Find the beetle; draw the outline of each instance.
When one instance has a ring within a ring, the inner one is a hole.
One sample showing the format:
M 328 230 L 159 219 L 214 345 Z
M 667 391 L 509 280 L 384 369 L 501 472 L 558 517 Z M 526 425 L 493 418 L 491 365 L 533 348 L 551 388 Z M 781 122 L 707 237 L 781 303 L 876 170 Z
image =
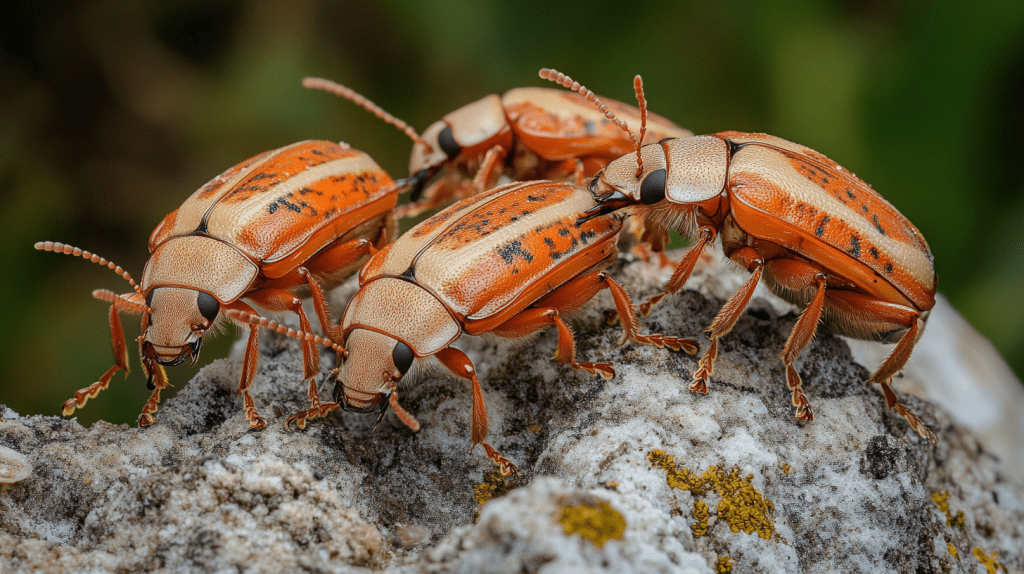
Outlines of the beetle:
M 663 290 L 639 307 L 646 316 L 654 304 L 683 286 L 702 251 L 719 236 L 725 255 L 752 273 L 749 279 L 724 305 L 707 330 L 710 343 L 688 388 L 706 394 L 718 349 L 718 340 L 732 329 L 762 278 L 770 291 L 803 309 L 781 353 L 797 419 L 813 421 L 813 414 L 801 387 L 801 378 L 792 363 L 813 338 L 819 322 L 845 336 L 897 344 L 893 351 L 868 381 L 880 384 L 888 407 L 894 409 L 923 437 L 935 442 L 935 436 L 898 398 L 890 386 L 891 378 L 905 366 L 933 306 L 937 283 L 932 253 L 918 229 L 868 184 L 817 151 L 771 135 L 730 131 L 707 135 L 668 139 L 644 146 L 642 127 L 639 140 L 629 131 L 635 150 L 609 163 L 588 185 L 598 204 L 582 216 L 581 221 L 626 208 L 649 228 L 672 228 L 694 241 Z M 541 76 L 576 91 L 613 117 L 589 90 L 557 71 L 544 69 Z M 646 107 L 640 75 L 633 82 L 641 111 Z M 620 120 L 615 124 L 628 133 L 629 128 Z
M 111 303 L 109 320 L 115 363 L 98 381 L 76 392 L 61 408 L 67 417 L 104 389 L 119 370 L 129 371 L 127 351 L 119 313 L 142 314 L 142 334 L 138 339 L 142 364 L 151 394 L 138 419 L 140 427 L 153 424 L 161 392 L 168 384 L 164 367 L 197 360 L 205 333 L 216 326 L 223 311 L 231 309 L 256 312 L 244 299 L 269 311 L 290 311 L 298 314 L 302 331 L 310 331 L 309 321 L 301 307 L 301 298 L 312 296 L 320 324 L 328 335 L 331 322 L 324 294 L 357 270 L 360 264 L 395 237 L 397 225 L 393 214 L 399 187 L 368 155 L 346 145 L 324 141 L 304 141 L 259 154 L 225 171 L 192 194 L 178 209 L 166 216 L 149 237 L 150 256 L 139 285 L 119 266 L 80 248 L 49 241 L 36 243 L 36 249 L 79 256 L 112 269 L 128 281 L 135 291 L 121 296 L 105 289 L 92 292 L 95 298 Z M 237 392 L 242 395 L 246 419 L 252 428 L 266 426 L 249 393 L 259 358 L 257 329 L 250 329 Z M 317 346 L 308 340 L 303 347 L 305 378 L 310 379 L 309 398 L 314 406 L 320 403 L 312 377 L 320 370 Z
M 398 207 L 398 218 L 415 216 L 422 212 L 489 189 L 505 173 L 513 181 L 545 179 L 556 180 L 574 180 L 580 185 L 608 162 L 630 151 L 633 144 L 621 131 L 577 94 L 559 89 L 531 87 L 513 89 L 501 95 L 492 94 L 449 113 L 418 135 L 412 128 L 349 88 L 323 78 L 305 78 L 303 86 L 329 92 L 348 99 L 403 131 L 414 143 L 409 162 L 410 177 L 405 181 L 411 186 L 413 203 Z M 686 137 L 694 134 L 662 117 L 651 114 L 648 128 L 654 137 Z M 639 124 L 637 108 L 609 99 L 607 104 L 630 123 Z M 439 179 L 424 190 L 424 186 L 440 173 Z M 425 199 L 418 202 L 421 192 Z
M 352 412 L 377 413 L 378 425 L 389 405 L 403 423 L 416 432 L 420 423 L 399 404 L 398 384 L 415 362 L 432 357 L 456 376 L 471 381 L 473 398 L 471 439 L 474 446 L 481 443 L 487 456 L 507 475 L 516 472 L 516 466 L 486 442 L 488 421 L 484 399 L 472 360 L 452 345 L 461 335 L 490 334 L 515 340 L 552 325 L 558 329 L 558 346 L 554 359 L 573 368 L 609 379 L 615 375 L 612 362 L 576 362 L 574 337 L 562 317 L 579 309 L 600 291 L 608 288 L 622 320 L 626 340 L 696 353 L 696 342 L 658 334 L 640 335 L 630 295 L 603 271 L 617 256 L 616 240 L 624 218 L 619 214 L 602 215 L 577 224 L 579 213 L 596 206 L 590 192 L 570 182 L 535 181 L 507 184 L 464 200 L 441 211 L 417 225 L 373 256 L 359 272 L 359 289 L 348 304 L 339 329 L 334 330 L 340 358 L 333 403 L 323 403 L 288 419 L 299 427 L 338 408 Z M 267 321 L 234 310 L 230 317 L 254 326 L 271 324 Z

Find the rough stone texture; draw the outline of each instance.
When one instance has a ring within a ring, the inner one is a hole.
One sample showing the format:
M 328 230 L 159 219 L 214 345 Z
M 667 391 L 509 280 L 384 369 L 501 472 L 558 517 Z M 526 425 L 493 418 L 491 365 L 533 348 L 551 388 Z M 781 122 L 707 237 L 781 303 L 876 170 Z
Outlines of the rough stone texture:
M 843 339 L 823 332 L 797 362 L 817 419 L 808 425 L 794 420 L 779 353 L 798 315 L 791 307 L 760 290 L 734 332 L 723 339 L 709 395 L 697 395 L 685 389 L 697 357 L 651 348 L 616 346 L 622 331 L 599 321 L 608 299 L 577 318 L 580 359 L 616 361 L 617 375 L 611 382 L 577 373 L 548 360 L 556 347 L 553 331 L 524 344 L 469 338 L 459 342 L 479 367 L 489 410 L 492 444 L 520 465 L 522 478 L 497 484 L 480 448 L 469 454 L 470 385 L 428 370 L 402 393 L 402 403 L 423 425 L 419 434 L 405 429 L 391 413 L 372 435 L 373 416 L 346 414 L 315 422 L 304 432 L 284 432 L 283 418 L 306 407 L 298 344 L 269 334 L 261 338 L 262 361 L 253 394 L 270 428 L 250 432 L 234 395 L 241 349 L 206 368 L 158 413 L 158 425 L 145 429 L 99 423 L 86 430 L 72 420 L 0 412 L 0 444 L 28 457 L 34 469 L 28 479 L 0 486 L 0 572 L 165 570 L 169 571 L 606 572 L 711 572 L 727 556 L 738 572 L 986 572 L 983 560 L 995 560 L 1009 572 L 1024 572 L 1024 484 L 1020 469 L 1020 418 L 1006 420 L 1004 437 L 987 425 L 969 431 L 971 418 L 933 395 L 934 402 L 905 394 L 952 387 L 941 367 L 909 368 L 896 389 L 940 438 L 935 447 L 922 440 L 894 413 L 886 412 L 880 391 L 863 383 L 869 375 Z M 744 276 L 715 263 L 699 269 L 683 294 L 667 299 L 643 324 L 648 330 L 689 336 L 703 329 Z M 1011 416 L 1024 408 L 1020 389 L 976 378 L 993 370 L 948 370 L 968 395 L 1000 397 L 990 416 Z M 933 315 L 917 355 L 957 339 L 959 365 L 973 364 L 973 343 L 949 309 Z M 670 488 L 665 469 L 648 460 L 655 449 L 673 456 L 677 475 L 732 477 L 745 494 Z M 564 508 L 601 508 L 604 502 L 625 520 L 624 532 L 598 547 L 590 533 L 609 524 L 562 525 Z M 636 297 L 652 294 L 666 273 L 632 262 L 614 270 Z M 736 517 L 756 510 L 758 496 L 771 503 L 773 531 L 765 538 L 745 531 Z M 474 487 L 482 484 L 511 492 L 479 506 Z M 706 532 L 695 536 L 695 505 L 707 504 Z M 873 368 L 870 345 L 858 355 Z M 341 302 L 353 291 L 350 283 L 335 296 Z M 948 340 L 928 343 L 936 332 Z

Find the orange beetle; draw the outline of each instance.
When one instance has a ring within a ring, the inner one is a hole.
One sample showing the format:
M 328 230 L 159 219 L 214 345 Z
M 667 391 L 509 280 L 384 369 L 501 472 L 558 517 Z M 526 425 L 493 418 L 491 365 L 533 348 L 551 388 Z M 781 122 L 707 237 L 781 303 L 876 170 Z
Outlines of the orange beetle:
M 338 408 L 356 412 L 377 412 L 379 424 L 389 405 L 410 429 L 419 430 L 419 422 L 399 405 L 398 383 L 417 360 L 433 356 L 457 377 L 470 379 L 473 391 L 472 442 L 483 446 L 488 457 L 506 474 L 516 472 L 516 466 L 485 442 L 488 422 L 484 400 L 472 361 L 452 345 L 460 336 L 489 333 L 506 338 L 522 338 L 550 325 L 557 326 L 559 341 L 555 359 L 574 368 L 610 379 L 615 373 L 611 362 L 576 362 L 573 335 L 561 317 L 581 307 L 602 289 L 610 290 L 625 330 L 625 340 L 697 352 L 694 341 L 659 335 L 639 335 L 632 302 L 627 293 L 603 271 L 617 256 L 616 240 L 624 218 L 617 214 L 598 216 L 577 224 L 578 214 L 596 205 L 588 191 L 569 182 L 540 181 L 505 185 L 464 200 L 423 221 L 372 257 L 359 273 L 360 288 L 349 303 L 338 332 L 340 362 L 333 403 L 325 403 L 288 419 L 299 427 Z M 229 317 L 252 325 L 273 326 L 272 322 L 233 311 Z
M 542 179 L 573 180 L 580 184 L 610 161 L 630 151 L 633 144 L 619 129 L 577 94 L 549 88 L 516 88 L 500 96 L 493 94 L 455 110 L 430 126 L 419 136 L 412 128 L 345 86 L 320 78 L 306 78 L 302 85 L 330 92 L 350 100 L 404 131 L 414 142 L 410 159 L 409 178 L 414 203 L 424 193 L 424 201 L 398 207 L 397 217 L 411 217 L 425 211 L 489 189 L 505 173 L 514 181 Z M 652 114 L 649 127 L 653 137 L 686 137 L 694 134 L 664 118 Z M 607 104 L 629 122 L 639 125 L 638 109 L 610 99 Z M 440 178 L 423 192 L 424 185 L 440 172 Z
M 156 227 L 149 239 L 150 256 L 139 287 L 123 269 L 92 253 L 59 243 L 39 242 L 34 248 L 79 256 L 113 269 L 130 283 L 135 291 L 121 296 L 106 290 L 93 291 L 94 297 L 111 303 L 109 323 L 116 363 L 97 382 L 79 391 L 62 406 L 66 417 L 107 387 L 114 373 L 129 370 L 125 340 L 118 312 L 141 314 L 140 356 L 152 394 L 139 417 L 140 427 L 153 424 L 161 390 L 168 385 L 163 367 L 197 360 L 204 334 L 215 326 L 223 310 L 239 310 L 256 313 L 242 298 L 270 311 L 291 311 L 299 315 L 302 331 L 311 331 L 299 297 L 313 297 L 320 324 L 327 331 L 331 324 L 322 289 L 331 289 L 355 271 L 366 258 L 394 238 L 396 227 L 393 211 L 399 191 L 392 179 L 364 152 L 326 141 L 304 141 L 254 156 L 218 176 L 199 189 Z M 243 397 L 246 418 L 252 427 L 265 427 L 249 393 L 259 358 L 257 329 L 250 330 L 238 390 Z M 319 356 L 313 340 L 303 344 L 305 378 L 312 378 L 319 369 Z M 314 406 L 319 404 L 314 380 L 310 379 L 309 396 Z
M 814 420 L 793 361 L 812 340 L 819 322 L 846 336 L 897 344 L 894 350 L 869 380 L 881 385 L 888 407 L 896 409 L 920 435 L 934 442 L 936 437 L 900 402 L 888 383 L 907 361 L 934 303 L 937 281 L 930 249 L 917 228 L 863 181 L 833 161 L 811 149 L 770 135 L 734 132 L 665 140 L 642 147 L 643 127 L 634 152 L 612 162 L 588 184 L 599 204 L 582 216 L 581 222 L 628 206 L 650 228 L 673 228 L 695 241 L 662 291 L 640 306 L 645 316 L 654 304 L 683 286 L 700 254 L 720 233 L 725 255 L 753 273 L 746 283 L 728 300 L 707 330 L 710 341 L 689 389 L 706 394 L 720 338 L 732 330 L 762 276 L 771 292 L 804 309 L 781 353 L 797 419 Z M 541 76 L 583 94 L 597 104 L 592 92 L 555 70 L 541 70 Z M 633 82 L 641 109 L 646 107 L 639 75 Z

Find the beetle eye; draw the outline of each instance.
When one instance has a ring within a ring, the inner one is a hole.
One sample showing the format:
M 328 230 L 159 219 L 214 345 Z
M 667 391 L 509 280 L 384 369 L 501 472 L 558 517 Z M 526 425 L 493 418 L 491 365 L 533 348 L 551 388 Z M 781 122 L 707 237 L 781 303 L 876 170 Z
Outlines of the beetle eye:
M 197 298 L 197 305 L 202 316 L 212 323 L 217 317 L 219 310 L 219 303 L 214 297 L 205 292 L 199 291 Z
M 461 153 L 461 147 L 454 138 L 451 128 L 447 126 L 438 134 L 438 143 L 443 152 L 451 159 L 457 156 Z
M 395 366 L 402 375 L 406 374 L 414 359 L 414 354 L 411 348 L 406 344 L 404 342 L 398 341 L 393 351 L 393 361 Z
M 662 168 L 649 173 L 642 183 L 640 190 L 640 196 L 641 202 L 645 205 L 650 205 L 659 202 L 665 198 L 666 189 L 666 170 Z

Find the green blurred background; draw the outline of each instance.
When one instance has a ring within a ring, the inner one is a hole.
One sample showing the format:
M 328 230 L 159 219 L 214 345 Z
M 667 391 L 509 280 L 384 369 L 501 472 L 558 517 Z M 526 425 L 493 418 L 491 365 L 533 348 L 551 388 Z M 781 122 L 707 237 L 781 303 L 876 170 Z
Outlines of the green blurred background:
M 16 3 L 0 25 L 0 272 L 0 400 L 22 414 L 58 414 L 60 403 L 111 366 L 106 305 L 89 297 L 93 288 L 128 289 L 112 272 L 84 261 L 32 250 L 37 240 L 57 240 L 97 252 L 141 277 L 149 231 L 196 188 L 245 157 L 306 138 L 342 140 L 368 152 L 394 176 L 405 176 L 410 143 L 402 134 L 344 100 L 300 88 L 300 78 L 316 74 L 346 83 L 421 130 L 447 112 L 485 95 L 518 86 L 549 85 L 536 77 L 539 67 L 557 67 L 602 95 L 631 102 L 631 76 L 641 72 L 652 109 L 699 133 L 733 130 L 768 132 L 820 150 L 869 182 L 921 229 L 935 254 L 941 292 L 998 347 L 1020 377 L 1024 370 L 1024 315 L 1020 282 L 1024 260 L 1024 197 L 1021 174 L 1024 88 L 1024 2 L 981 3 L 854 1 L 758 4 L 743 2 L 593 2 L 573 8 L 532 1 L 434 3 L 201 1 L 195 0 L 42 2 Z M 115 378 L 111 388 L 78 413 L 81 421 L 133 422 L 146 397 L 135 345 L 130 343 L 131 379 Z M 225 355 L 232 337 L 222 337 L 204 347 L 203 363 Z M 173 384 L 183 385 L 191 375 L 184 366 L 169 370 Z M 123 317 L 129 339 L 138 335 L 137 318 Z

